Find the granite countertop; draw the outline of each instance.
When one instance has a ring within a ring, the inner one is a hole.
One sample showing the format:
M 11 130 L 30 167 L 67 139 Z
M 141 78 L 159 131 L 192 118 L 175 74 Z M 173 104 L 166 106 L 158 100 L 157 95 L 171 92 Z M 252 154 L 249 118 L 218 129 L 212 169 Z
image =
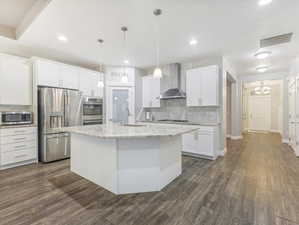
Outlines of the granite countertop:
M 168 124 L 149 124 L 143 123 L 133 124 L 128 126 L 117 124 L 108 123 L 110 124 L 83 126 L 63 128 L 56 129 L 57 131 L 64 132 L 68 132 L 72 133 L 79 134 L 101 138 L 136 138 L 151 137 L 170 136 L 174 136 L 183 134 L 198 130 L 200 128 L 197 126 L 184 125 Z
M 35 124 L 27 124 L 23 125 L 0 125 L 0 129 L 6 129 L 13 128 L 17 128 L 32 127 L 37 127 L 37 125 Z
M 165 121 L 141 121 L 139 122 L 145 123 L 162 124 L 176 124 L 187 125 L 204 126 L 220 126 L 220 123 L 218 122 L 181 122 Z

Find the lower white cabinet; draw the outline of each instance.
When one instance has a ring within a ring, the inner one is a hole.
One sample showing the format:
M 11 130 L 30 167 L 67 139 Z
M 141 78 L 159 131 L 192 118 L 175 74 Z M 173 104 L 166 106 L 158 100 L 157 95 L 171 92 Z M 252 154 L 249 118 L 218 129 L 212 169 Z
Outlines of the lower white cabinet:
M 4 169 L 26 164 L 38 161 L 37 156 L 38 158 L 37 151 L 37 127 L 27 127 L 25 128 L 10 128 L 0 129 L 0 169 Z
M 183 135 L 183 154 L 188 155 L 194 156 L 202 158 L 205 158 L 213 160 L 217 158 L 218 141 L 217 134 L 217 127 L 213 127 L 203 126 L 200 129 L 194 132 L 186 134 Z

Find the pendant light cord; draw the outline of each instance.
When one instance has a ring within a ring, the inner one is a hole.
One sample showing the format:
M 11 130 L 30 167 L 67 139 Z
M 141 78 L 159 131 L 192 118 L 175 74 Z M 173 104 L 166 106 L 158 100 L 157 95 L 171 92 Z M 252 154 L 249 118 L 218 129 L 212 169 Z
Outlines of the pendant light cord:
M 156 67 L 159 67 L 160 65 L 160 56 L 159 41 L 160 37 L 159 36 L 159 28 L 158 17 L 157 15 L 156 22 Z

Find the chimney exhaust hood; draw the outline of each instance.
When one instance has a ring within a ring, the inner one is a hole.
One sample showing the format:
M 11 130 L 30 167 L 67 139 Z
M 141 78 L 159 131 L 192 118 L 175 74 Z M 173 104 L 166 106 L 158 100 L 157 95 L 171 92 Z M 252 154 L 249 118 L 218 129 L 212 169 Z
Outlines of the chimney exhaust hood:
M 177 87 L 168 88 L 166 91 L 161 94 L 160 98 L 161 100 L 178 99 L 186 99 L 186 94 L 181 88 L 181 67 L 179 63 L 176 63 L 169 66 L 174 68 L 175 69 L 171 71 L 171 68 L 170 70 L 170 74 L 168 82 L 169 82 L 172 80 L 177 81 Z M 162 78 L 162 82 L 167 82 L 167 80 L 163 79 L 165 76 Z

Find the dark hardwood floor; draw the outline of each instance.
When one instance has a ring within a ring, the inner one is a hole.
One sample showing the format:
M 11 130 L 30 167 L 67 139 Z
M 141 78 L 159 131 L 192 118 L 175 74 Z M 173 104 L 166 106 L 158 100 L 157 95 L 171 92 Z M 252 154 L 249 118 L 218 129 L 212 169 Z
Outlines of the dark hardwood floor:
M 69 161 L 62 161 L 51 164 L 44 164 L 26 166 L 0 172 L 0 225 L 30 224 L 39 225 L 162 225 L 192 225 L 196 224 L 209 225 L 236 225 L 240 224 L 249 225 L 294 225 L 299 224 L 299 161 L 286 145 L 281 144 L 279 135 L 273 134 L 248 134 L 243 141 L 229 141 L 227 156 L 213 162 L 206 160 L 196 159 L 188 157 L 183 157 L 183 174 L 160 192 L 117 196 L 93 184 L 70 172 L 69 167 Z

